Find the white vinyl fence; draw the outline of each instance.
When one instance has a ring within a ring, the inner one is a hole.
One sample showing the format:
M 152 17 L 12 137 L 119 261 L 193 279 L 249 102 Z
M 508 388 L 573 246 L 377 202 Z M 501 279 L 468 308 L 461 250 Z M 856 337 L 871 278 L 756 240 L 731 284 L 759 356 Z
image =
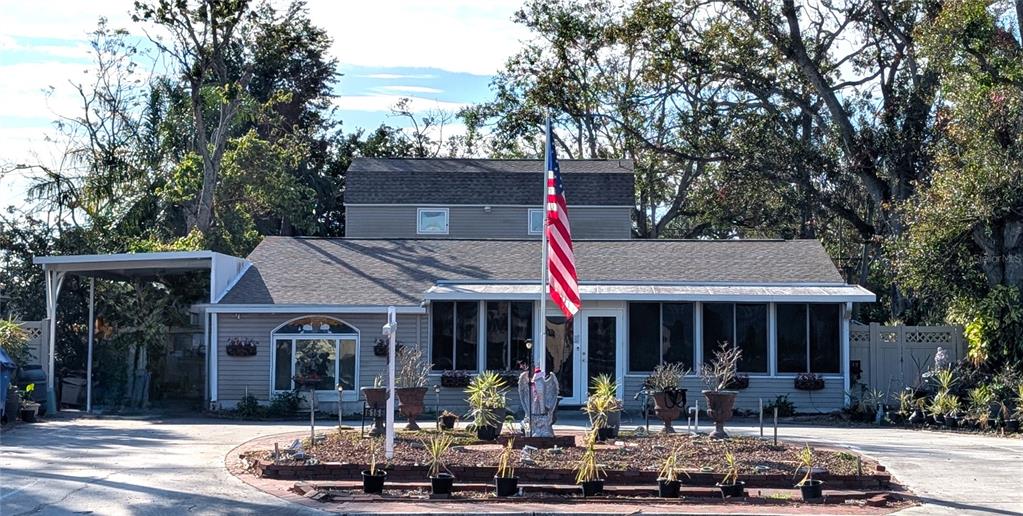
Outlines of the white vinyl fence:
M 43 365 L 45 370 L 46 362 L 48 355 L 48 325 L 46 319 L 39 321 L 25 321 L 18 324 L 26 330 L 29 336 L 29 351 L 30 357 L 28 365 Z
M 858 361 L 862 372 L 858 383 L 894 396 L 904 387 L 916 387 L 922 384 L 921 374 L 933 367 L 934 357 L 939 347 L 944 349 L 950 361 L 956 361 L 965 356 L 966 349 L 961 326 L 883 326 L 877 323 L 866 325 L 852 325 L 850 329 L 850 361 Z

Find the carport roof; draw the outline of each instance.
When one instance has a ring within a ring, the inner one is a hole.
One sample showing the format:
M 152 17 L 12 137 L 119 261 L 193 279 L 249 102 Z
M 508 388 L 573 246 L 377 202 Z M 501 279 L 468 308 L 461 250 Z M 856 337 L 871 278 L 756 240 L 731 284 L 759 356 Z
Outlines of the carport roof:
M 44 270 L 81 276 L 123 281 L 142 278 L 154 278 L 209 269 L 211 277 L 211 302 L 216 302 L 248 263 L 247 260 L 207 250 L 191 251 L 72 255 L 34 257 L 33 263 L 44 266 Z

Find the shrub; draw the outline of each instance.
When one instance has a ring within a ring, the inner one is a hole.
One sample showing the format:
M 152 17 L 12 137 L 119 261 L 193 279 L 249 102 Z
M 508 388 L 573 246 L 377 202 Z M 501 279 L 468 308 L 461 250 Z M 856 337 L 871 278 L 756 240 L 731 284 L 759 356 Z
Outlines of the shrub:
M 259 403 L 255 396 L 247 393 L 241 399 L 236 406 L 235 413 L 241 417 L 250 418 L 255 418 L 264 417 L 266 414 L 266 409 L 261 405 Z
M 297 390 L 286 391 L 275 394 L 270 403 L 267 414 L 272 417 L 290 417 L 297 413 L 302 398 Z
M 21 366 L 26 364 L 29 357 L 28 340 L 28 334 L 18 323 L 10 319 L 0 319 L 0 346 L 17 365 Z
M 690 371 L 681 363 L 671 363 L 669 364 L 659 364 L 646 380 L 646 385 L 655 392 L 659 392 L 680 389 L 682 386 L 682 378 Z
M 765 414 L 772 414 L 773 409 L 778 408 L 778 417 L 790 417 L 795 415 L 795 408 L 794 403 L 789 400 L 787 395 L 780 395 L 772 402 L 768 403 L 765 407 Z
M 404 347 L 400 350 L 396 352 L 395 363 L 396 368 L 395 377 L 395 388 L 419 388 L 428 386 L 428 377 L 433 365 L 426 360 L 422 351 L 417 347 Z

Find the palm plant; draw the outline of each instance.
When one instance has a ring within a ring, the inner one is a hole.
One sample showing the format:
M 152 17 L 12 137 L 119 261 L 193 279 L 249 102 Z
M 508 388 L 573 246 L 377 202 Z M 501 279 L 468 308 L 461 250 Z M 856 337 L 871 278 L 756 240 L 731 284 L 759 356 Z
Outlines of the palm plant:
M 511 438 L 508 441 L 499 458 L 496 475 L 499 478 L 513 478 L 515 475 L 515 469 L 512 460 L 512 455 L 514 451 L 513 444 L 515 439 Z
M 1019 420 L 1023 420 L 1023 381 L 1017 385 L 1016 392 L 1016 402 L 1013 417 Z
M 450 472 L 443 460 L 444 455 L 455 441 L 449 434 L 441 433 L 432 436 L 430 440 L 422 442 L 428 453 L 429 457 L 429 471 L 428 473 L 430 477 L 438 477 L 442 469 L 450 475 Z
M 496 414 L 497 410 L 506 408 L 506 393 L 507 389 L 505 380 L 494 371 L 484 371 L 472 379 L 464 391 L 467 396 L 466 401 L 470 409 L 465 418 L 472 421 L 469 426 L 470 431 L 485 427 L 498 427 L 502 419 Z
M 681 472 L 688 477 L 690 475 L 678 466 L 678 457 L 683 448 L 683 445 L 679 445 L 674 451 L 665 458 L 658 476 L 658 480 L 664 480 L 670 482 L 679 481 L 679 472 Z
M 370 438 L 370 462 L 369 471 L 371 476 L 376 476 L 376 468 L 377 460 L 376 462 L 377 453 L 379 449 L 379 439 L 375 438 Z
M 990 418 L 990 407 L 995 398 L 994 390 L 988 385 L 981 385 L 968 391 L 970 401 L 969 408 L 969 414 L 980 424 L 981 428 L 986 429 Z
M 586 434 L 585 443 L 585 448 L 575 468 L 576 474 L 576 483 L 579 484 L 600 480 L 605 473 L 603 469 L 597 462 L 595 445 L 596 443 L 596 432 L 592 431 Z
M 805 476 L 795 485 L 800 486 L 806 485 L 812 481 L 812 476 L 814 464 L 814 457 L 812 447 L 811 449 L 807 442 L 797 455 L 797 459 L 799 464 L 796 470 L 797 476 L 801 469 L 805 469 Z
M 735 485 L 738 481 L 739 470 L 735 456 L 731 451 L 726 451 L 724 455 L 725 465 L 725 475 L 721 481 L 721 485 Z

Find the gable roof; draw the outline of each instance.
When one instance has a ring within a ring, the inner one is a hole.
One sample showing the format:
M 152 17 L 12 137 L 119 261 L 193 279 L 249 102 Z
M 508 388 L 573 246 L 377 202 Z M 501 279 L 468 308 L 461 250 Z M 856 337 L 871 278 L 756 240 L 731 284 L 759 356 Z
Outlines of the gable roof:
M 348 168 L 344 198 L 345 204 L 453 204 L 538 205 L 543 183 L 543 160 L 357 158 L 356 158 Z M 569 205 L 614 206 L 634 206 L 634 177 L 632 160 L 559 160 Z
M 538 281 L 540 269 L 540 240 L 327 239 L 292 237 L 266 237 L 249 256 L 252 265 L 219 303 L 224 304 L 368 305 L 419 305 L 428 289 L 440 282 L 500 281 L 505 282 Z M 581 240 L 574 243 L 580 281 L 584 284 L 625 282 L 760 285 L 844 285 L 844 281 L 818 240 Z

